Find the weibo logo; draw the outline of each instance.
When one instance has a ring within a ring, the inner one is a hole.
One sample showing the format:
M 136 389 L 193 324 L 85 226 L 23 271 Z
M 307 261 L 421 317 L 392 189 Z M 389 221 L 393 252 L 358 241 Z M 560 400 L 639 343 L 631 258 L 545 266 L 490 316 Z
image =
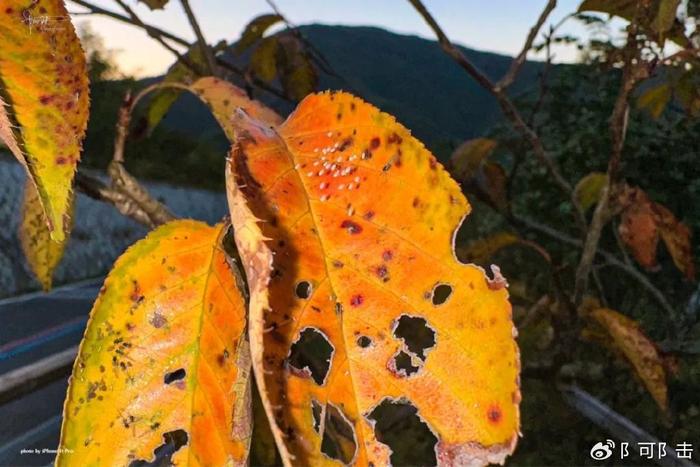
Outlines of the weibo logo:
M 591 448 L 590 453 L 591 458 L 595 460 L 604 460 L 609 458 L 612 456 L 614 447 L 615 447 L 615 442 L 609 439 L 604 442 L 598 442 Z

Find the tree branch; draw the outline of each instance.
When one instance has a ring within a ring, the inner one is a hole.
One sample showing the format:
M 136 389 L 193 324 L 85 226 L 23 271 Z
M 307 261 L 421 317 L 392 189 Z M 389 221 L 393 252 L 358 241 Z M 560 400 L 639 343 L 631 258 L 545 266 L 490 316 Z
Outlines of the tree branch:
M 578 202 L 573 195 L 573 189 L 571 185 L 562 175 L 557 165 L 547 154 L 540 138 L 527 124 L 518 111 L 503 88 L 499 88 L 464 55 L 461 50 L 452 43 L 440 26 L 424 5 L 421 0 L 408 0 L 424 19 L 434 32 L 442 49 L 476 81 L 496 98 L 504 114 L 514 128 L 529 144 L 538 160 L 543 164 L 554 181 L 555 185 L 569 198 L 576 209 L 576 221 L 581 229 L 585 231 L 585 218 Z M 519 65 L 515 65 L 515 72 L 519 69 Z
M 621 85 L 613 110 L 610 121 L 611 143 L 612 141 L 611 155 L 608 163 L 606 183 L 602 189 L 599 201 L 594 212 L 586 237 L 578 267 L 575 275 L 574 302 L 578 305 L 581 301 L 588 285 L 588 279 L 592 269 L 593 260 L 596 253 L 602 230 L 612 217 L 610 206 L 618 180 L 620 164 L 626 135 L 629 115 L 629 98 L 637 83 L 647 75 L 645 66 L 637 62 L 639 52 L 636 39 L 636 29 L 630 24 L 628 34 L 628 42 L 625 48 L 626 56 Z
M 189 48 L 191 45 L 188 41 L 162 29 L 156 27 L 145 23 L 141 21 L 137 23 L 131 18 L 109 10 L 102 8 L 84 0 L 69 0 L 79 5 L 89 9 L 91 13 L 106 16 L 121 22 L 142 28 L 151 37 L 157 40 L 156 36 L 170 40 L 178 44 Z M 252 84 L 258 88 L 268 93 L 286 101 L 291 101 L 283 92 L 258 79 L 253 76 Z M 245 73 L 234 65 L 220 57 L 215 57 L 216 63 L 221 67 L 231 72 L 238 77 L 245 79 Z M 192 71 L 203 76 L 202 70 L 198 70 L 185 56 L 175 51 L 179 60 Z
M 614 254 L 598 248 L 594 253 L 611 265 L 623 271 L 636 280 L 643 286 L 669 315 L 672 316 L 676 313 L 673 308 L 660 290 L 656 288 L 649 279 L 632 265 L 628 265 L 623 261 L 619 260 Z M 528 229 L 545 235 L 561 243 L 582 248 L 584 243 L 581 240 L 571 237 L 566 234 L 548 226 L 523 217 L 513 217 L 515 223 Z
M 213 76 L 219 76 L 218 69 L 212 50 L 208 45 L 204 37 L 203 33 L 195 16 L 191 8 L 188 0 L 181 0 L 181 3 L 191 26 L 196 36 L 199 47 L 207 63 L 209 74 Z
M 521 51 L 518 55 L 512 62 L 508 71 L 496 85 L 497 88 L 503 90 L 508 88 L 514 81 L 520 69 L 526 60 L 527 54 L 532 47 L 534 41 L 541 28 L 550 14 L 556 6 L 557 2 L 556 0 L 549 0 L 541 13 L 535 25 L 531 28 Z

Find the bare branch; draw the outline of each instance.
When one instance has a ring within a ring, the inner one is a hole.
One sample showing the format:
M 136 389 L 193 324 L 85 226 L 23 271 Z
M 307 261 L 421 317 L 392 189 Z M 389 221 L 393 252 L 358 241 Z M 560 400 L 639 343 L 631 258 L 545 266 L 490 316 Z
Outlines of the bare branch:
M 611 117 L 610 124 L 611 140 L 612 144 L 611 155 L 608 163 L 606 184 L 601 191 L 600 198 L 593 215 L 585 240 L 584 246 L 575 277 L 574 300 L 576 304 L 580 303 L 587 288 L 588 280 L 603 228 L 612 219 L 612 213 L 610 207 L 619 175 L 620 164 L 626 135 L 629 116 L 629 98 L 637 83 L 643 79 L 648 73 L 646 67 L 636 61 L 639 54 L 636 39 L 636 29 L 631 24 L 628 34 L 628 43 L 625 48 L 626 57 L 621 84 Z
M 647 277 L 632 265 L 620 260 L 613 254 L 599 248 L 594 253 L 603 259 L 610 265 L 618 268 L 633 278 L 643 286 L 667 313 L 671 316 L 675 315 L 675 311 L 663 294 Z M 583 242 L 553 228 L 526 218 L 520 217 L 516 217 L 514 222 L 528 229 L 545 235 L 561 243 L 582 248 Z
M 156 40 L 156 36 L 173 41 L 178 44 L 189 48 L 191 45 L 188 41 L 162 29 L 156 27 L 145 23 L 139 19 L 138 23 L 131 18 L 109 10 L 102 8 L 84 0 L 69 0 L 79 5 L 89 9 L 92 13 L 106 16 L 121 22 L 142 28 L 148 35 Z M 254 86 L 273 95 L 286 101 L 291 101 L 283 92 L 257 78 L 253 77 L 251 81 Z M 245 73 L 233 64 L 220 57 L 216 57 L 216 63 L 221 67 L 231 72 L 238 77 L 245 79 Z M 183 55 L 176 51 L 176 57 L 186 66 L 194 72 L 203 75 L 202 71 L 197 69 L 197 67 Z M 171 52 L 172 50 L 166 46 Z
M 545 167 L 554 181 L 555 185 L 570 199 L 576 209 L 576 220 L 582 230 L 585 229 L 585 220 L 581 207 L 573 195 L 573 189 L 571 185 L 561 174 L 557 165 L 547 154 L 539 136 L 529 127 L 516 108 L 505 91 L 497 86 L 466 57 L 459 48 L 452 43 L 440 26 L 424 5 L 421 0 L 408 0 L 421 15 L 434 32 L 442 49 L 476 81 L 496 98 L 504 114 L 516 131 L 530 144 L 536 157 Z
M 197 38 L 199 47 L 207 63 L 209 74 L 213 76 L 219 76 L 218 69 L 213 52 L 207 43 L 197 20 L 191 8 L 188 0 L 181 0 L 181 3 L 192 28 Z
M 520 69 L 526 60 L 527 54 L 532 47 L 534 41 L 541 28 L 550 14 L 556 6 L 557 2 L 556 0 L 548 0 L 535 25 L 531 28 L 521 51 L 518 55 L 512 62 L 508 71 L 496 85 L 498 89 L 503 90 L 507 89 L 514 81 Z

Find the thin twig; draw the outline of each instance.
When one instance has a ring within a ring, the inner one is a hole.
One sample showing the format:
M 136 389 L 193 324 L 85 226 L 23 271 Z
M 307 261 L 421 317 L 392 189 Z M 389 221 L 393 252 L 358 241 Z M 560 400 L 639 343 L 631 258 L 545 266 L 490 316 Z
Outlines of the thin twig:
M 589 277 L 602 232 L 603 227 L 607 224 L 612 217 L 610 206 L 619 175 L 619 171 L 626 134 L 629 115 L 629 98 L 637 83 L 647 75 L 647 68 L 637 62 L 639 51 L 636 39 L 636 29 L 630 24 L 628 34 L 628 42 L 625 48 L 626 57 L 622 80 L 610 120 L 610 128 L 612 145 L 610 158 L 608 164 L 606 182 L 602 189 L 599 201 L 595 208 L 585 240 L 580 260 L 576 272 L 574 290 L 574 301 L 576 305 L 580 303 L 586 291 Z
M 496 98 L 505 116 L 517 132 L 530 144 L 536 157 L 545 167 L 554 181 L 555 185 L 569 198 L 576 209 L 576 220 L 581 230 L 585 229 L 585 220 L 581 207 L 573 195 L 573 189 L 570 183 L 563 177 L 557 165 L 547 154 L 540 138 L 527 124 L 505 91 L 497 86 L 465 56 L 463 52 L 452 43 L 435 19 L 420 0 L 408 0 L 423 18 L 435 33 L 441 48 L 476 81 Z
M 543 25 L 557 4 L 557 0 L 549 0 L 541 13 L 535 25 L 531 28 L 521 51 L 518 55 L 512 62 L 508 71 L 496 85 L 497 89 L 504 90 L 508 88 L 514 81 L 520 69 L 526 60 L 527 54 L 530 50 L 534 41 Z
M 675 312 L 673 308 L 660 290 L 654 286 L 652 282 L 642 273 L 633 266 L 627 264 L 623 261 L 619 260 L 615 255 L 607 251 L 598 248 L 595 255 L 599 256 L 612 266 L 616 267 L 623 271 L 639 282 L 656 300 L 669 315 L 673 316 Z M 545 235 L 561 243 L 582 248 L 584 243 L 579 239 L 574 238 L 549 226 L 534 221 L 523 217 L 516 217 L 513 221 L 528 229 Z
M 137 23 L 131 18 L 109 10 L 102 8 L 84 0 L 69 0 L 79 5 L 89 9 L 92 13 L 106 16 L 121 22 L 142 28 L 151 37 L 155 39 L 156 36 L 170 40 L 178 44 L 189 48 L 191 45 L 188 41 L 162 29 L 156 27 L 143 22 Z M 258 88 L 283 100 L 291 101 L 283 92 L 259 79 L 253 76 L 252 84 Z M 231 72 L 238 77 L 245 79 L 245 73 L 234 64 L 227 61 L 220 57 L 216 57 L 216 63 L 221 67 Z M 202 71 L 195 66 L 183 55 L 178 52 L 177 56 L 180 61 L 192 71 L 201 75 Z
M 212 50 L 208 45 L 194 13 L 191 8 L 188 0 L 181 0 L 181 3 L 191 26 L 196 36 L 199 47 L 206 61 L 208 69 L 210 75 L 215 76 L 219 76 L 218 68 Z

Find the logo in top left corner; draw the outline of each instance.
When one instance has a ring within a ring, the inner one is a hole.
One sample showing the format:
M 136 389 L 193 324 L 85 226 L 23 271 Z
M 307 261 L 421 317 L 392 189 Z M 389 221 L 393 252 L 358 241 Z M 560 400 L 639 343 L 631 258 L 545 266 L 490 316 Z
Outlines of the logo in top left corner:
M 598 442 L 591 448 L 590 453 L 591 458 L 595 460 L 603 460 L 607 459 L 611 457 L 613 453 L 613 449 L 615 448 L 615 442 L 609 439 L 604 442 Z

